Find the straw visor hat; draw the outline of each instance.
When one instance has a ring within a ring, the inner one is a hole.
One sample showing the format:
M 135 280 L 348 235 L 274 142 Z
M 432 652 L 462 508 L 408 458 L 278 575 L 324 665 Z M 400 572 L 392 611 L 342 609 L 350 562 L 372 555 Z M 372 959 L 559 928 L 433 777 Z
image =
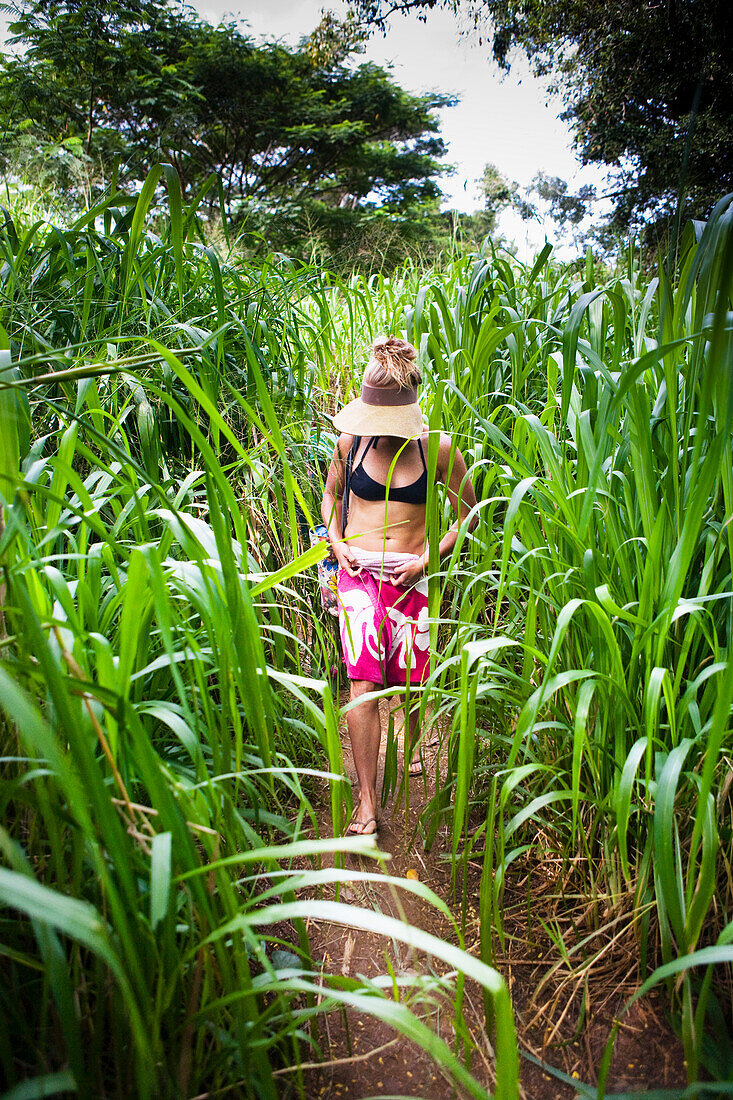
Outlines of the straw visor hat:
M 407 439 L 420 436 L 423 430 L 423 415 L 418 403 L 417 386 L 376 386 L 363 383 L 360 397 L 350 402 L 333 417 L 333 424 L 338 432 L 354 435 L 377 435 L 392 436 Z
M 423 419 L 417 396 L 417 386 L 421 380 L 421 373 L 415 361 L 418 355 L 417 350 L 405 340 L 391 335 L 376 337 L 364 374 L 361 396 L 348 404 L 333 417 L 333 424 L 337 431 L 357 436 L 378 435 L 409 439 L 422 435 Z

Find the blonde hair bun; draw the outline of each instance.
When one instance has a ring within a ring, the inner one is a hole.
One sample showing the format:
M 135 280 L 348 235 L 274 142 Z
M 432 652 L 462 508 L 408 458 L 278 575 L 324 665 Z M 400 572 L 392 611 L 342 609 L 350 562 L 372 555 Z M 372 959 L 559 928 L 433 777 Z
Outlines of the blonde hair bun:
M 421 372 L 416 362 L 418 351 L 406 341 L 392 335 L 383 335 L 376 338 L 373 343 L 371 354 L 364 376 L 364 382 L 373 386 L 389 386 L 395 384 L 401 388 L 419 385 L 422 379 Z

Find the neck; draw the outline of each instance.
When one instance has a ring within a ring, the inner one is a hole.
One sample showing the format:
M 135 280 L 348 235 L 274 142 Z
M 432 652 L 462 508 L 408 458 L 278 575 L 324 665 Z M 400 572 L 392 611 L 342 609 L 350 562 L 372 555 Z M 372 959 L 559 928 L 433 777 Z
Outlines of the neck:
M 394 436 L 376 436 L 374 444 L 375 448 L 378 445 L 381 449 L 394 455 L 410 441 Z

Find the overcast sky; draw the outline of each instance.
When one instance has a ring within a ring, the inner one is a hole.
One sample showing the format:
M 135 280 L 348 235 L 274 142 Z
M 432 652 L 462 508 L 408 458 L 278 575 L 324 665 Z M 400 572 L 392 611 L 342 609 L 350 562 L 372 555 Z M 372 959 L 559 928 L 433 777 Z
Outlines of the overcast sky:
M 523 59 L 517 59 L 509 76 L 504 76 L 488 58 L 489 49 L 475 40 L 460 39 L 456 17 L 445 11 L 433 10 L 423 24 L 414 16 L 393 16 L 387 36 L 376 32 L 361 59 L 391 66 L 394 79 L 409 92 L 421 94 L 433 90 L 458 94 L 460 104 L 441 111 L 441 133 L 449 148 L 447 159 L 457 170 L 440 184 L 446 196 L 445 206 L 469 212 L 482 205 L 475 185 L 487 162 L 493 162 L 505 176 L 525 187 L 539 170 L 575 184 L 603 182 L 598 172 L 591 168 L 580 169 L 572 151 L 569 130 L 558 117 L 562 107 L 558 99 L 550 100 L 543 84 L 532 77 Z M 194 5 L 210 22 L 218 22 L 225 14 L 244 20 L 255 38 L 278 38 L 292 45 L 317 26 L 324 6 L 343 17 L 347 4 L 337 0 L 197 0 Z M 504 213 L 499 226 L 507 238 L 515 241 L 523 255 L 534 253 L 548 235 L 551 240 L 557 235 L 553 224 L 525 223 L 511 212 Z

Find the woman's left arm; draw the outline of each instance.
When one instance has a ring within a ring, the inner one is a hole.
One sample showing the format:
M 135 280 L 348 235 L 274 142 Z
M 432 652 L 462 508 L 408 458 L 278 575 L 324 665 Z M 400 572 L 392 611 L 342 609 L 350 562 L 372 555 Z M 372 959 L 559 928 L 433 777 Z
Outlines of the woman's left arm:
M 438 551 L 440 559 L 451 553 L 456 543 L 461 525 L 477 502 L 474 488 L 468 473 L 465 460 L 460 450 L 452 442 L 450 436 L 441 433 L 439 448 L 436 477 L 445 484 L 455 513 L 457 518 L 440 541 Z M 426 567 L 429 560 L 429 550 L 427 544 L 423 555 Z M 477 517 L 473 517 L 471 528 L 476 525 Z

